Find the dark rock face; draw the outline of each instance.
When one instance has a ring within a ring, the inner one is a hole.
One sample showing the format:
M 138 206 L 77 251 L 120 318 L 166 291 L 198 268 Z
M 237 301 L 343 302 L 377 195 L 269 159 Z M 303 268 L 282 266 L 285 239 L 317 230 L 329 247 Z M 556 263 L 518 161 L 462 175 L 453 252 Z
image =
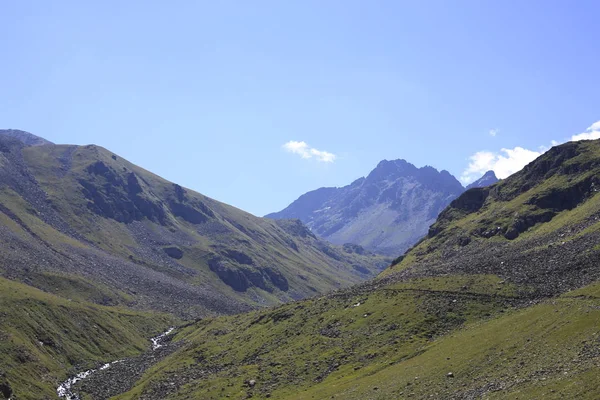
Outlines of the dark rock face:
M 465 211 L 469 213 L 478 211 L 484 204 L 489 194 L 489 189 L 485 188 L 475 188 L 466 192 L 461 196 L 452 202 L 451 202 L 450 206 L 456 209 Z
M 110 166 L 101 161 L 97 161 L 86 168 L 90 179 L 80 179 L 79 183 L 82 187 L 83 194 L 89 201 L 88 208 L 99 215 L 125 223 L 130 223 L 134 221 L 139 221 L 145 218 L 163 225 L 167 225 L 167 211 L 163 202 L 145 193 L 138 176 L 134 173 L 130 172 L 123 176 Z M 173 215 L 193 224 L 201 224 L 207 222 L 210 218 L 214 218 L 214 213 L 205 204 L 198 200 L 189 200 L 185 195 L 185 190 L 178 185 L 174 185 L 173 197 L 168 201 L 168 209 Z
M 594 176 L 569 186 L 562 188 L 554 188 L 540 196 L 536 196 L 529 200 L 528 204 L 532 204 L 545 209 L 552 209 L 557 211 L 570 210 L 574 208 L 580 203 L 593 194 L 600 188 L 600 179 Z
M 192 207 L 186 204 L 180 203 L 172 202 L 169 203 L 169 207 L 174 215 L 181 218 L 190 223 L 195 224 L 200 224 L 208 221 L 208 217 L 206 215 Z
M 251 287 L 256 287 L 271 292 L 273 291 L 274 287 L 284 291 L 289 291 L 289 282 L 281 272 L 272 267 L 260 268 L 255 266 L 251 266 L 247 261 L 252 261 L 250 258 L 240 257 L 245 263 L 240 265 L 229 261 L 219 256 L 216 256 L 208 261 L 210 269 L 226 284 L 238 292 L 244 292 Z M 239 253 L 238 256 L 244 253 Z
M 125 180 L 112 168 L 101 161 L 97 161 L 86 168 L 90 179 L 79 179 L 83 194 L 89 200 L 88 209 L 104 217 L 113 219 L 119 222 L 128 223 L 146 218 L 154 222 L 166 224 L 166 214 L 161 204 L 152 201 L 143 195 L 143 190 L 137 177 L 134 173 L 128 173 Z
M 226 284 L 238 292 L 244 292 L 249 288 L 250 284 L 248 279 L 242 271 L 230 265 L 226 262 L 218 258 L 209 260 L 209 268 Z
M 365 178 L 361 178 L 347 186 L 339 188 L 321 188 L 303 195 L 281 212 L 270 214 L 265 217 L 276 219 L 297 218 L 307 225 L 314 233 L 336 244 L 356 243 L 369 250 L 394 256 L 404 251 L 426 234 L 428 228 L 447 205 L 464 191 L 462 185 L 447 171 L 439 171 L 429 166 L 418 168 L 404 160 L 384 160 Z
M 182 258 L 184 253 L 183 252 L 179 247 L 173 246 L 168 246 L 170 247 L 166 247 L 163 249 L 166 254 L 170 257 L 176 259 L 180 259 Z
M 510 185 L 496 185 L 494 188 L 494 197 L 503 201 L 507 201 L 527 191 L 547 179 L 556 174 L 569 175 L 588 170 L 598 167 L 597 160 L 582 164 L 569 162 L 580 154 L 583 144 L 582 142 L 569 142 L 562 145 L 552 148 L 545 153 L 533 162 L 524 167 L 512 181 Z
M 343 245 L 343 250 L 347 253 L 365 254 L 365 250 L 362 246 L 350 243 L 347 243 Z
M 254 263 L 251 257 L 242 252 L 235 250 L 229 249 L 228 250 L 224 250 L 220 253 L 230 259 L 240 264 L 245 265 L 253 265 Z
M 190 200 L 186 195 L 186 190 L 179 185 L 173 183 L 173 190 L 174 198 L 171 198 L 169 202 L 169 207 L 172 213 L 177 217 L 179 217 L 188 222 L 194 224 L 201 224 L 206 222 L 210 219 L 215 217 L 214 212 L 202 202 L 198 200 Z
M 263 270 L 269 278 L 272 283 L 278 288 L 283 291 L 289 291 L 289 285 L 288 281 L 282 273 L 275 269 L 267 267 Z
M 478 188 L 485 187 L 489 186 L 499 181 L 494 172 L 495 171 L 488 171 L 479 179 L 470 184 L 465 188 L 468 190 L 474 188 Z
M 4 399 L 10 399 L 13 393 L 12 394 L 12 390 L 9 384 L 7 383 L 0 383 L 0 394 L 2 394 Z
M 6 379 L 4 372 L 0 371 L 0 398 L 5 399 L 10 399 L 13 395 L 13 391 L 10 385 Z
M 316 238 L 314 234 L 308 229 L 306 225 L 304 225 L 300 219 L 277 219 L 277 224 L 289 234 L 296 237 L 305 238 L 307 237 Z

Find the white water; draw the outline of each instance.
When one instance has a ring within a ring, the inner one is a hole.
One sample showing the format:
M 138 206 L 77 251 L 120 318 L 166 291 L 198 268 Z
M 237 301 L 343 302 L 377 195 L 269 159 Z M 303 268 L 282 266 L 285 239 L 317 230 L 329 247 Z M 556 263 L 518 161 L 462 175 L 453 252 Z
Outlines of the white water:
M 158 336 L 151 339 L 152 345 L 152 350 L 155 350 L 163 346 L 162 341 L 165 337 L 173 332 L 174 328 L 172 327 L 165 332 Z
M 68 379 L 58 386 L 57 391 L 58 397 L 67 400 L 80 400 L 80 396 L 71 390 L 74 384 L 87 378 L 96 372 L 106 370 L 115 364 L 124 362 L 126 360 L 118 360 L 113 362 L 104 364 L 99 369 L 91 369 L 80 373 Z M 174 328 L 172 327 L 165 332 L 151 339 L 152 345 L 152 350 L 155 350 L 163 346 L 162 342 L 165 337 L 173 332 Z

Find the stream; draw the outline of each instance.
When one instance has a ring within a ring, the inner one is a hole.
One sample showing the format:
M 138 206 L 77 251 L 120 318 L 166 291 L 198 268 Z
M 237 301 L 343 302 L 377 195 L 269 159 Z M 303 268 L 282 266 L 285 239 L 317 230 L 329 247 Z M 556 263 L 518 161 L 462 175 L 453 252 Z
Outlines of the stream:
M 79 373 L 72 377 L 71 377 L 58 386 L 56 391 L 59 398 L 67 400 L 80 400 L 79 394 L 73 390 L 73 385 L 90 377 L 97 372 L 107 370 L 116 364 L 125 363 L 126 359 L 122 359 L 108 363 L 107 363 L 96 369 L 90 369 Z M 175 328 L 173 326 L 163 333 L 150 339 L 152 344 L 151 351 L 153 352 L 164 346 L 165 338 L 173 332 Z

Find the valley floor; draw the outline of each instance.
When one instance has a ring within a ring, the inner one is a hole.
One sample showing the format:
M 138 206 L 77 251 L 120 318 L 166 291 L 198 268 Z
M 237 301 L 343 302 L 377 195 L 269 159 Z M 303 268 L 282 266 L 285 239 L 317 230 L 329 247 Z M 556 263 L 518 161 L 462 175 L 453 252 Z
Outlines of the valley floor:
M 600 284 L 595 284 L 556 298 L 533 300 L 497 277 L 488 275 L 422 279 L 376 288 L 370 286 L 259 312 L 202 321 L 181 330 L 175 338 L 181 347 L 149 370 L 132 390 L 114 399 L 240 399 L 251 398 L 302 399 L 371 399 L 426 398 L 447 399 L 505 398 L 515 399 L 560 398 L 596 399 L 600 386 L 600 325 Z

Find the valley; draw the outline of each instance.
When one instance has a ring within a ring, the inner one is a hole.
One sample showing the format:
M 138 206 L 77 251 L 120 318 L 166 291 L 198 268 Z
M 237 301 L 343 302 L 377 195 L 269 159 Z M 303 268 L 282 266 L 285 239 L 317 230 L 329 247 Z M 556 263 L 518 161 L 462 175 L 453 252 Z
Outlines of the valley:
M 0 284 L 0 400 L 600 400 L 600 155 L 598 2 L 541 1 L 173 1 L 3 1 L 0 7 Z
M 355 245 L 334 246 L 322 240 L 297 220 L 270 220 L 256 217 L 170 183 L 96 146 L 73 147 L 48 144 L 33 147 L 2 136 L 2 238 L 8 251 L 1 252 L 0 328 L 2 352 L 0 387 L 6 399 L 170 399 L 275 398 L 279 399 L 498 398 L 594 398 L 600 385 L 596 378 L 600 360 L 598 345 L 600 205 L 597 191 L 600 141 L 573 142 L 557 146 L 509 178 L 487 186 L 471 188 L 449 202 L 425 236 L 393 261 Z
M 183 343 L 182 347 L 150 369 L 134 388 L 116 399 L 269 398 L 294 399 L 483 398 L 595 398 L 600 384 L 596 377 L 599 366 L 598 340 L 599 280 L 600 201 L 595 189 L 600 142 L 568 143 L 554 149 L 513 176 L 488 189 L 475 189 L 462 195 L 447 208 L 425 238 L 376 279 L 320 297 L 238 316 L 202 320 L 178 332 L 174 339 Z M 560 199 L 560 192 L 572 193 L 572 187 L 579 187 L 580 198 L 566 207 L 562 201 L 526 206 L 550 193 Z M 549 212 L 554 213 L 525 228 L 515 239 L 510 231 L 516 224 L 503 215 L 524 219 Z M 510 208 L 518 204 L 520 211 L 518 215 Z M 489 194 L 482 201 L 481 191 Z

